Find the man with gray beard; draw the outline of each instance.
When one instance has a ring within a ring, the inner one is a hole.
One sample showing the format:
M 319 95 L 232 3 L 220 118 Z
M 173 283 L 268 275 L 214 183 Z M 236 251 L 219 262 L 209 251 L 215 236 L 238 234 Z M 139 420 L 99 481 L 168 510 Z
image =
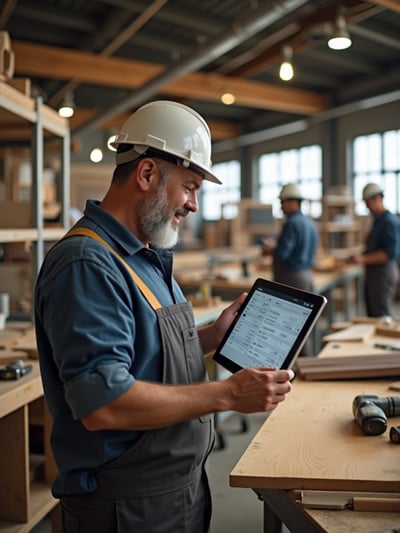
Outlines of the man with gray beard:
M 244 300 L 245 293 L 224 310 L 213 325 L 196 330 L 192 309 L 172 275 L 172 247 L 176 244 L 180 220 L 198 209 L 197 194 L 204 179 L 220 183 L 211 170 L 211 146 L 210 131 L 204 119 L 193 110 L 176 102 L 154 101 L 140 108 L 127 120 L 115 141 L 116 166 L 109 189 L 102 201 L 89 200 L 82 218 L 49 252 L 42 266 L 35 288 L 35 326 L 43 385 L 52 420 L 51 443 L 58 469 L 52 488 L 53 494 L 61 503 L 64 533 L 150 533 L 202 533 L 210 530 L 211 502 L 206 465 L 213 443 L 213 413 L 231 410 L 247 413 L 273 410 L 291 390 L 292 371 L 263 368 L 245 369 L 220 382 L 207 382 L 204 356 L 216 348 Z

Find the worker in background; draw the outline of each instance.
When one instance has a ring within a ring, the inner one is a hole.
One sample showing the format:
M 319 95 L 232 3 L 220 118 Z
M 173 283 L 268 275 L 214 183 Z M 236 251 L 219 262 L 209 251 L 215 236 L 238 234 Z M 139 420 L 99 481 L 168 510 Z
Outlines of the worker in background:
M 304 198 L 298 185 L 294 183 L 290 183 L 283 186 L 279 196 L 283 213 L 286 217 L 277 240 L 270 238 L 266 239 L 263 244 L 263 253 L 273 255 L 273 277 L 275 281 L 309 291 L 314 289 L 312 268 L 316 257 L 319 241 L 319 234 L 315 223 L 301 212 L 301 203 Z M 310 337 L 303 348 L 301 355 L 314 356 L 312 342 Z
M 190 108 L 175 102 L 155 101 L 141 107 L 127 120 L 116 140 L 116 166 L 109 189 L 102 201 L 88 200 L 83 216 L 69 233 L 49 251 L 42 266 L 35 288 L 35 324 L 41 372 L 45 395 L 52 419 L 51 443 L 58 470 L 52 489 L 53 495 L 60 499 L 64 533 L 147 533 L 157 531 L 167 533 L 203 533 L 208 531 L 211 517 L 211 498 L 207 475 L 207 458 L 213 446 L 213 413 L 230 410 L 247 413 L 273 410 L 291 390 L 292 371 L 263 368 L 245 369 L 222 381 L 206 381 L 204 355 L 214 351 L 244 301 L 245 293 L 225 309 L 213 324 L 197 330 L 192 309 L 172 275 L 172 247 L 177 243 L 179 222 L 198 208 L 197 195 L 204 179 L 221 184 L 211 169 L 211 144 L 209 128 L 203 118 Z
M 399 278 L 398 258 L 400 249 L 400 226 L 397 217 L 385 208 L 383 201 L 384 193 L 381 187 L 375 183 L 368 183 L 363 190 L 363 199 L 373 218 L 373 224 L 367 235 L 364 252 L 353 256 L 352 261 L 357 264 L 364 265 L 365 270 L 364 285 L 364 292 L 367 315 L 373 317 L 393 316 L 392 306 L 395 299 Z

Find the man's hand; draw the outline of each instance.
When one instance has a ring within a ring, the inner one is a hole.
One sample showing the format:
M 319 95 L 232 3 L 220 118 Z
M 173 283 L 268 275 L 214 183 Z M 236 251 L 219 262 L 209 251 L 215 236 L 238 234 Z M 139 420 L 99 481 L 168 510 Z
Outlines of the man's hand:
M 213 352 L 221 341 L 225 333 L 237 314 L 247 295 L 247 293 L 242 293 L 234 302 L 224 309 L 215 322 L 211 325 L 202 328 L 198 330 L 199 336 L 204 354 L 209 355 Z
M 226 380 L 226 384 L 229 385 L 231 394 L 231 404 L 229 409 L 244 413 L 250 413 L 274 410 L 278 404 L 283 401 L 292 388 L 291 380 L 295 377 L 293 370 L 280 370 L 268 368 L 247 368 L 236 373 Z

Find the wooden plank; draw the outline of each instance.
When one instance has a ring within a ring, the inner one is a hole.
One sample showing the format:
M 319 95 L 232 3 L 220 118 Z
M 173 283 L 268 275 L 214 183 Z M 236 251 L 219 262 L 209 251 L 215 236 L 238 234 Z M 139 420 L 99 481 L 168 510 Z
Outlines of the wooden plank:
M 35 104 L 34 100 L 5 83 L 0 83 L 0 105 L 4 110 L 8 110 L 11 114 L 27 120 L 32 123 L 37 122 L 37 114 L 35 108 Z
M 0 366 L 6 365 L 17 360 L 21 359 L 26 361 L 28 358 L 28 353 L 20 350 L 6 349 L 0 349 Z
M 0 469 L 1 473 L 0 494 L 0 519 L 5 520 L 24 522 L 28 520 L 29 514 L 29 468 L 28 445 L 28 409 L 26 404 L 20 408 L 0 419 Z
M 297 360 L 296 365 L 296 371 L 304 380 L 352 379 L 357 378 L 373 378 L 391 376 L 400 376 L 400 356 L 396 353 L 387 353 L 389 354 L 376 355 L 350 356 L 316 358 L 314 357 L 302 357 Z
M 391 325 L 377 325 L 376 328 L 376 334 L 379 335 L 387 336 L 392 337 L 400 337 L 400 327 L 397 325 L 389 326 Z
M 137 88 L 146 83 L 163 71 L 165 67 L 160 65 L 114 57 L 105 57 L 98 54 L 67 49 L 28 42 L 13 40 L 13 47 L 15 54 L 15 72 L 24 72 L 30 75 L 49 76 L 54 79 L 68 80 L 74 80 L 107 86 Z
M 280 86 L 230 76 L 228 82 L 227 77 L 219 74 L 195 72 L 187 75 L 182 78 L 164 86 L 162 90 L 168 94 L 186 98 L 196 98 L 213 101 L 220 100 L 220 95 L 226 90 L 227 82 L 231 92 L 235 94 L 236 104 L 265 109 L 266 108 L 284 111 L 311 114 L 323 111 L 326 107 L 326 100 L 324 96 L 315 92 Z
M 0 520 L 0 529 L 1 533 L 30 533 L 33 527 L 53 509 L 57 506 L 58 500 L 54 499 L 51 494 L 48 485 L 44 483 L 35 483 L 31 486 L 30 493 L 30 501 L 31 513 L 28 521 L 24 523 L 20 522 L 17 523 L 8 521 Z
M 300 379 L 294 382 L 293 390 L 269 417 L 252 441 L 230 475 L 230 485 L 236 487 L 273 489 L 348 490 L 376 492 L 400 492 L 400 464 L 398 447 L 390 444 L 387 431 L 380 436 L 365 436 L 352 415 L 352 403 L 355 395 L 368 393 L 387 397 L 389 380 L 324 382 L 305 382 Z M 391 425 L 400 425 L 400 417 L 392 417 Z
M 326 335 L 321 339 L 325 342 L 333 341 L 350 342 L 357 342 L 364 341 L 370 337 L 375 333 L 375 324 L 356 324 L 345 329 L 337 332 Z
M 166 68 L 162 65 L 111 57 L 107 57 L 97 54 L 71 50 L 29 42 L 13 41 L 13 47 L 16 56 L 15 67 L 16 72 L 33 75 L 46 76 L 63 80 L 68 79 L 95 84 L 135 89 L 146 83 L 163 72 Z M 220 74 L 196 72 L 186 75 L 175 81 L 167 84 L 162 88 L 165 94 L 187 98 L 196 98 L 202 100 L 220 101 L 220 97 L 228 85 L 235 94 L 237 103 L 259 108 L 281 110 L 289 112 L 312 114 L 323 111 L 328 107 L 325 96 L 316 92 L 264 83 L 232 76 L 225 76 Z
M 40 376 L 39 363 L 33 360 L 29 362 L 33 367 L 31 372 L 18 380 L 14 381 L 0 381 L 0 418 L 8 414 L 26 404 L 42 396 L 43 392 L 42 382 Z

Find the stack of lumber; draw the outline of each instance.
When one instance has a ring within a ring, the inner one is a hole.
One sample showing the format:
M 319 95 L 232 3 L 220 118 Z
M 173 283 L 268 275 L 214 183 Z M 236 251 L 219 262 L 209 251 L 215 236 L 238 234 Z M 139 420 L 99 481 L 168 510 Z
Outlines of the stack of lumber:
M 296 363 L 296 371 L 300 377 L 306 380 L 328 380 L 343 379 L 372 378 L 394 376 L 400 376 L 400 351 L 386 354 L 376 355 L 362 355 L 334 357 L 300 357 Z

